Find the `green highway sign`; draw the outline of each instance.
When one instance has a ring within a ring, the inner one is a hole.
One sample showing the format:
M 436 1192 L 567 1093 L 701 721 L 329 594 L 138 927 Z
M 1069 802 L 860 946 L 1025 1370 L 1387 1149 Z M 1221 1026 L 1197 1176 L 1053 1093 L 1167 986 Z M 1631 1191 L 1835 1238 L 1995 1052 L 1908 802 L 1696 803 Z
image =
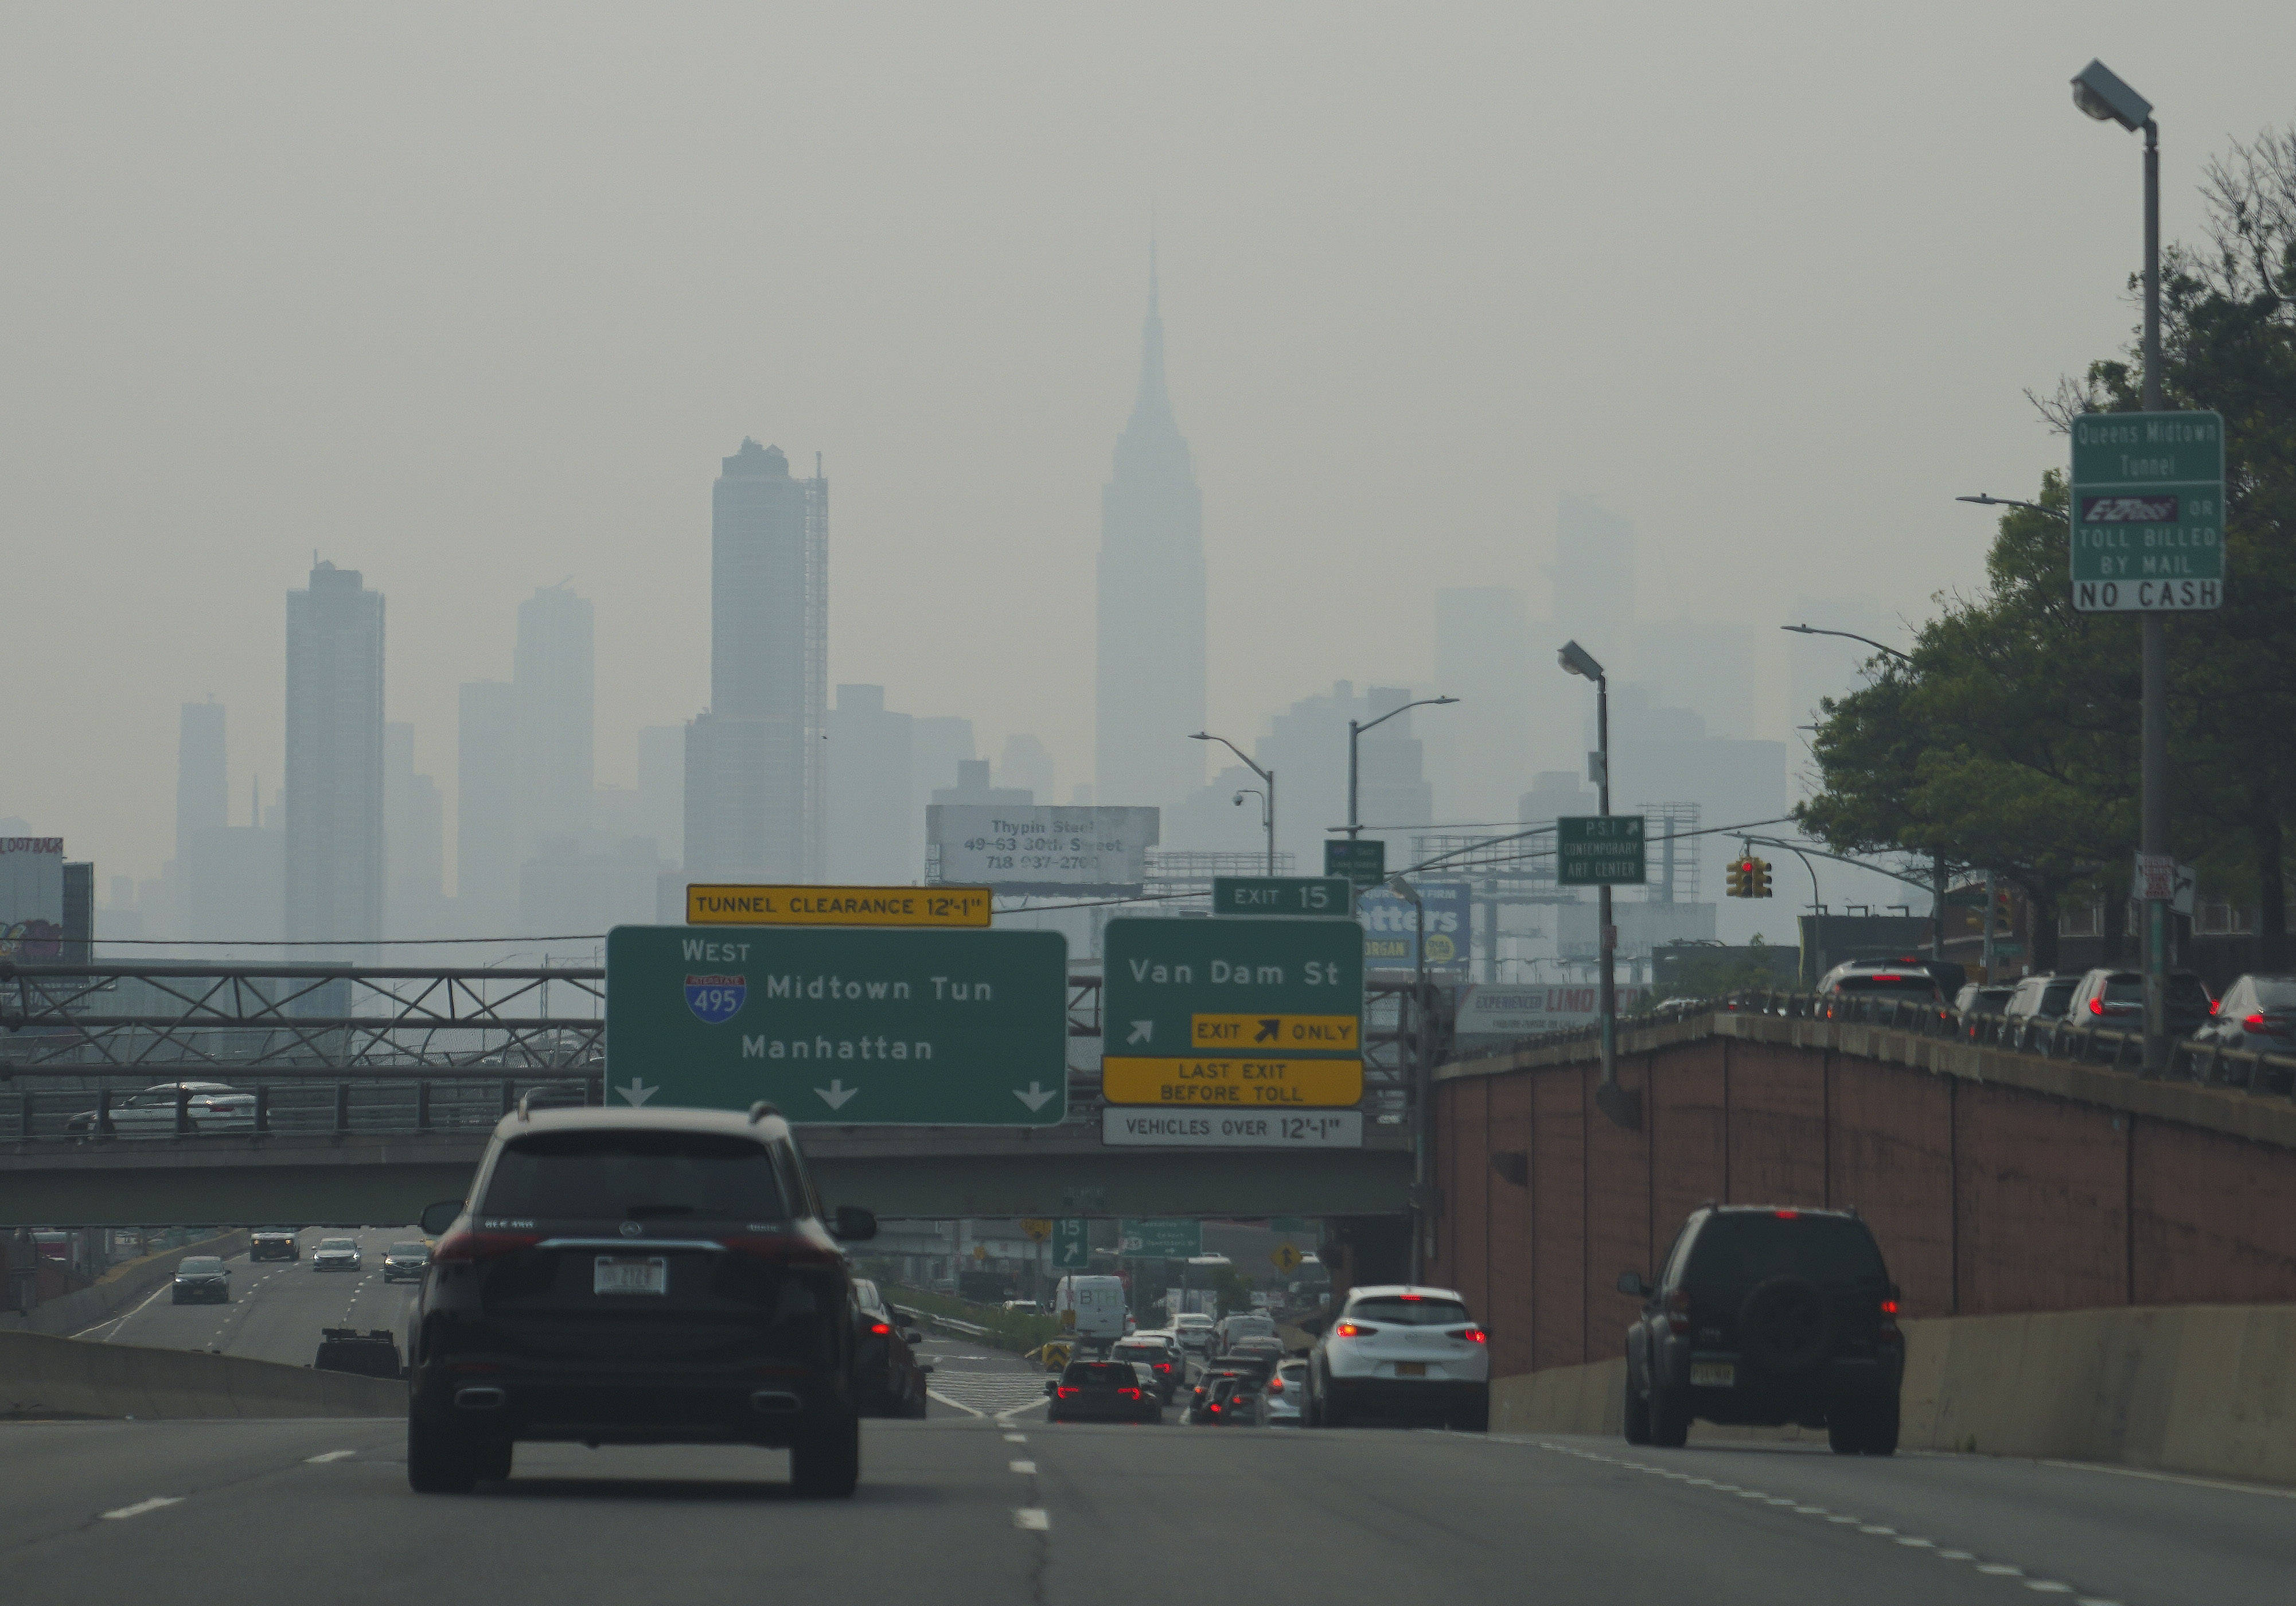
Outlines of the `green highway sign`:
M 607 937 L 607 1102 L 743 1110 L 767 1100 L 794 1123 L 1054 1126 L 1067 1116 L 1067 952 L 1065 937 L 1052 931 L 618 926 Z
M 1202 1254 L 1201 1222 L 1194 1219 L 1120 1219 L 1119 1225 L 1119 1253 L 1128 1257 L 1154 1258 L 1183 1258 Z
M 1382 839 L 1332 838 L 1324 842 L 1324 876 L 1348 879 L 1357 888 L 1376 886 L 1387 879 L 1384 865 L 1385 843 Z
M 1211 910 L 1215 915 L 1312 917 L 1324 916 L 1346 917 L 1352 914 L 1352 883 L 1344 876 L 1316 877 L 1214 877 Z
M 2224 578 L 2224 432 L 2221 416 L 2214 412 L 2084 414 L 2072 421 L 2070 550 L 2074 606 L 2079 610 L 2209 610 L 2221 607 Z
M 1646 879 L 1644 857 L 1644 819 L 1638 815 L 1561 817 L 1557 822 L 1556 881 L 1560 886 L 1644 883 Z
M 1088 1269 L 1091 1264 L 1088 1227 L 1090 1223 L 1085 1218 L 1057 1218 L 1054 1224 L 1053 1246 L 1053 1263 L 1055 1269 L 1073 1271 Z
M 1103 1050 L 1111 1056 L 1182 1055 L 1190 1053 L 1194 1015 L 1361 1017 L 1363 989 L 1363 934 L 1354 922 L 1324 919 L 1177 919 L 1134 917 L 1111 920 L 1104 928 Z M 1299 1058 L 1303 1047 L 1286 1041 L 1284 1053 Z

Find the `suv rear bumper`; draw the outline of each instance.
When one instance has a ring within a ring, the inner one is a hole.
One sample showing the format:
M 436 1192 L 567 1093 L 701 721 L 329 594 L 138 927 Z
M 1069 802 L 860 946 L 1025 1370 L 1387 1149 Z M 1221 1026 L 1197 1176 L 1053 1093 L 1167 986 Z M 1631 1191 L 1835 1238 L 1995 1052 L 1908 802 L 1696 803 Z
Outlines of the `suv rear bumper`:
M 1732 1359 L 1736 1370 L 1736 1381 L 1726 1386 L 1677 1384 L 1693 1416 L 1719 1424 L 1776 1426 L 1792 1422 L 1812 1428 L 1824 1425 L 1830 1412 L 1844 1403 L 1898 1396 L 1903 1365 L 1898 1355 L 1834 1358 L 1808 1372 L 1781 1378 L 1749 1371 L 1742 1359 L 1701 1351 L 1700 1360 Z
M 1488 1381 L 1439 1379 L 1349 1378 L 1342 1376 L 1327 1378 L 1324 1392 L 1326 1400 L 1345 1412 L 1405 1416 L 1447 1414 L 1473 1407 L 1488 1398 Z
M 856 1413 L 846 1390 L 820 1377 L 760 1367 L 686 1369 L 619 1367 L 608 1373 L 587 1368 L 545 1368 L 510 1361 L 493 1370 L 450 1370 L 444 1364 L 417 1368 L 410 1390 L 410 1409 L 480 1434 L 513 1439 L 613 1443 L 744 1443 L 782 1446 L 825 1421 Z

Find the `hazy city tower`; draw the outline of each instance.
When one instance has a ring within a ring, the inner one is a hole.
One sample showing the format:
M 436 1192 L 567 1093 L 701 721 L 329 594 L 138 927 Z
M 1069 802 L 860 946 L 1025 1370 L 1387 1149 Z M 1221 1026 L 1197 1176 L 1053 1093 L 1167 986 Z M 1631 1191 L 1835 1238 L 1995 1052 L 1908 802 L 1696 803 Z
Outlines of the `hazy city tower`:
M 590 826 L 594 775 L 594 655 L 593 604 L 562 584 L 538 590 L 519 606 L 513 672 L 516 704 L 520 856 L 531 857 L 551 839 L 572 838 Z
M 1153 248 L 1139 389 L 1129 422 L 1115 446 L 1113 472 L 1103 491 L 1103 531 L 1098 563 L 1096 741 L 1096 800 L 1104 805 L 1175 805 L 1203 783 L 1203 746 L 1187 739 L 1205 725 L 1207 681 L 1206 584 L 1201 499 L 1187 442 L 1177 429 L 1167 389 Z
M 287 594 L 285 764 L 285 927 L 289 938 L 368 943 L 381 936 L 383 890 L 384 598 L 363 586 L 361 574 L 320 561 L 310 573 L 308 588 Z
M 783 452 L 745 438 L 736 455 L 726 458 L 713 493 L 711 704 L 686 732 L 685 848 L 688 879 L 822 880 L 825 868 L 826 594 L 827 487 L 818 470 L 810 480 L 792 478 Z

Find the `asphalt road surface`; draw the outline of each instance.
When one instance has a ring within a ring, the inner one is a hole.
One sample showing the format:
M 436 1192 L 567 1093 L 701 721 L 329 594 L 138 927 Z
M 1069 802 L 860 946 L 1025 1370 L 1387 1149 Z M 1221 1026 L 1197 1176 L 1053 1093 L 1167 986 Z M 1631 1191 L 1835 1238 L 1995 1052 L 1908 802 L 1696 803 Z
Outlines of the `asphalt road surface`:
M 409 1493 L 398 1421 L 0 1424 L 12 1493 L 0 1506 L 0 1572 L 11 1601 L 154 1598 L 179 1606 L 277 1599 L 485 1606 L 534 1601 L 578 1606 L 832 1598 L 1088 1606 L 1153 1606 L 1205 1593 L 1252 1601 L 1647 1602 L 1653 1606 L 2005 1606 L 2043 1599 L 2141 1606 L 2283 1606 L 2296 1572 L 2296 1504 L 2286 1493 L 2089 1468 L 1932 1455 L 1843 1460 L 1802 1446 L 1630 1451 L 1612 1441 L 1486 1438 L 1429 1432 L 1012 1424 L 956 1412 L 947 1421 L 867 1422 L 863 1487 L 852 1501 L 801 1502 L 788 1492 L 783 1453 L 745 1449 L 519 1447 L 512 1479 L 463 1498 Z
M 231 1303 L 175 1305 L 168 1283 L 120 1316 L 74 1336 L 150 1348 L 201 1349 L 298 1365 L 313 1363 L 324 1327 L 391 1328 L 405 1350 L 417 1283 L 384 1284 L 380 1269 L 387 1246 L 415 1236 L 402 1227 L 357 1232 L 314 1228 L 299 1233 L 300 1260 L 250 1262 L 245 1254 L 226 1261 L 232 1274 Z M 360 1273 L 314 1272 L 311 1256 L 323 1237 L 356 1237 L 363 1251 L 364 1268 Z

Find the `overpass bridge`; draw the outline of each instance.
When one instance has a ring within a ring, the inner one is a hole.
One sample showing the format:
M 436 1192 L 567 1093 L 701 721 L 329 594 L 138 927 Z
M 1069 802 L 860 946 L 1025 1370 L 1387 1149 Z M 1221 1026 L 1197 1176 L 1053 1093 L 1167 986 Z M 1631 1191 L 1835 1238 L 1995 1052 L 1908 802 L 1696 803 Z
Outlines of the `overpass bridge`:
M 384 969 L 328 965 L 0 963 L 0 1226 L 407 1222 L 431 1201 L 461 1194 L 494 1123 L 529 1095 L 540 1103 L 603 1103 L 607 1093 L 602 968 Z M 1068 1121 L 1051 1128 L 802 1126 L 800 1138 L 827 1194 L 893 1217 L 1210 1215 L 1397 1218 L 1406 1209 L 1410 1183 L 1407 985 L 1367 985 L 1365 1147 L 1358 1150 L 1114 1149 L 1102 1144 L 1098 1065 L 1070 1065 Z M 126 1105 L 135 1090 L 175 1079 L 225 1080 L 258 1096 L 251 1130 L 202 1132 L 186 1102 L 155 1112 Z M 1099 1038 L 1101 977 L 1082 970 L 1070 977 L 1069 1036 Z M 1431 1050 L 1448 1040 L 1447 1014 L 1427 1020 Z

